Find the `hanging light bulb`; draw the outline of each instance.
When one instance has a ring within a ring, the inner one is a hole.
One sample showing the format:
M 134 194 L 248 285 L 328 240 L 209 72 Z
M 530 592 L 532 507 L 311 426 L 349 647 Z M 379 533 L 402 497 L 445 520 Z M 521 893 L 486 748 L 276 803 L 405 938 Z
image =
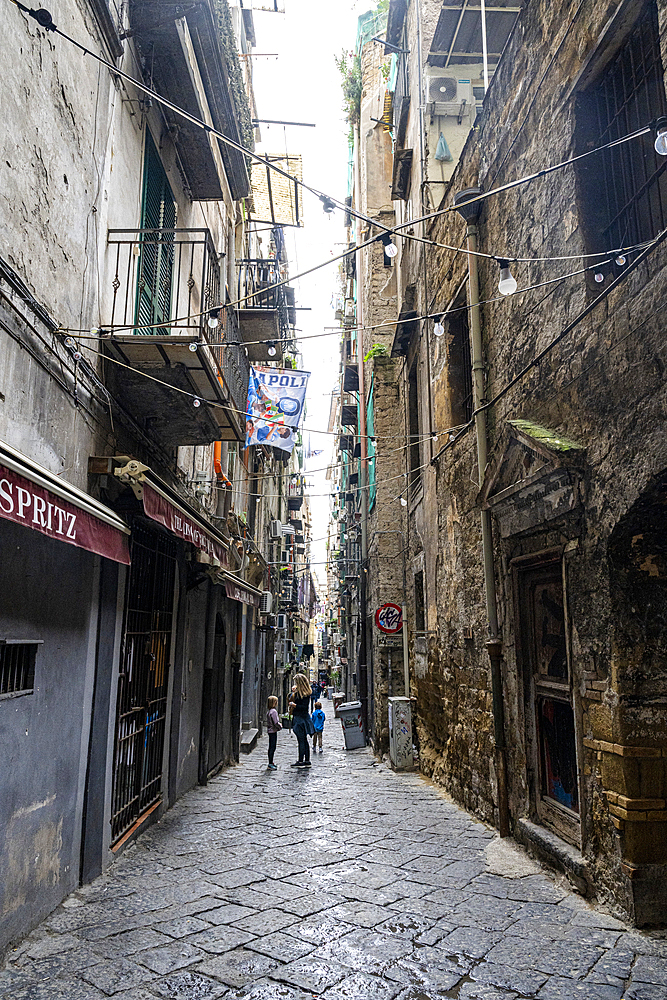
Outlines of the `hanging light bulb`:
M 325 213 L 330 214 L 337 208 L 336 204 L 328 196 L 324 195 L 319 197 L 323 205 L 323 209 Z
M 619 254 L 615 259 L 615 263 L 620 267 L 624 266 L 626 263 L 627 259 L 625 255 L 621 254 Z
M 392 258 L 398 254 L 398 249 L 392 240 L 392 233 L 386 232 L 381 235 L 378 239 L 382 243 L 384 251 L 387 257 Z
M 193 342 L 188 345 L 188 347 L 189 351 L 193 353 L 197 351 L 198 347 L 198 343 L 197 342 Z
M 408 503 L 408 502 L 404 497 L 400 497 L 400 502 L 401 506 L 406 507 L 407 507 Z
M 437 337 L 442 337 L 445 332 L 445 328 L 440 318 L 435 322 L 434 327 L 434 335 Z
M 195 397 L 194 399 L 193 397 L 193 406 L 198 409 L 201 405 L 201 400 Z
M 276 349 L 275 342 L 269 341 L 267 344 L 267 353 L 269 357 L 275 357 L 277 352 L 276 353 Z
M 594 273 L 594 279 L 596 283 L 601 283 L 603 282 L 605 277 L 603 273 L 599 271 Z
M 655 151 L 660 155 L 667 156 L 667 117 L 660 117 L 655 123 L 656 133 L 656 138 L 654 144 Z
M 209 311 L 209 314 L 207 320 L 207 324 L 210 329 L 216 329 L 219 325 L 219 320 L 220 308 L 214 308 Z
M 510 270 L 508 260 L 499 259 L 498 263 L 500 267 L 500 277 L 498 289 L 501 294 L 507 296 L 513 294 L 517 289 L 517 283 Z

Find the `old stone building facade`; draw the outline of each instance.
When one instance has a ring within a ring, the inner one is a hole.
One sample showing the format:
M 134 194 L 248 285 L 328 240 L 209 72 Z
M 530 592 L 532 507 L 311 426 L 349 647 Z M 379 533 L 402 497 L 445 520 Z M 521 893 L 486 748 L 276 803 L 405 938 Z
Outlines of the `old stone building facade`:
M 285 644 L 308 628 L 300 619 L 312 598 L 298 590 L 308 559 L 303 523 L 284 538 L 282 530 L 301 510 L 300 452 L 245 446 L 249 362 L 294 366 L 283 351 L 293 345 L 294 315 L 282 284 L 288 276 L 283 231 L 275 225 L 261 248 L 245 207 L 252 206 L 247 154 L 254 142 L 250 60 L 238 60 L 254 43 L 252 11 L 222 0 L 158 11 L 154 3 L 89 0 L 50 14 L 9 5 L 3 12 L 2 144 L 0 200 L 0 751 L 0 950 L 21 937 L 78 885 L 103 871 L 127 844 L 193 786 L 252 746 L 265 714 L 266 699 L 292 667 Z M 284 600 L 283 646 L 276 646 L 275 617 Z
M 393 62 L 385 89 L 390 96 L 392 132 L 362 118 L 357 149 L 360 160 L 392 150 L 391 193 L 394 225 L 387 205 L 372 209 L 359 179 L 356 206 L 383 226 L 396 227 L 395 300 L 379 297 L 372 263 L 381 247 L 359 250 L 357 323 L 364 357 L 376 342 L 387 346 L 391 357 L 370 359 L 363 365 L 366 390 L 374 384 L 375 484 L 388 505 L 369 512 L 367 568 L 373 563 L 371 536 L 388 522 L 403 533 L 414 732 L 421 769 L 446 786 L 458 801 L 566 872 L 581 892 L 599 896 L 643 926 L 667 920 L 667 743 L 665 690 L 665 377 L 661 314 L 667 289 L 663 237 L 667 219 L 667 160 L 655 152 L 656 120 L 666 113 L 667 13 L 655 0 L 555 5 L 532 0 L 521 9 L 488 1 L 484 65 L 479 7 L 390 0 L 383 58 Z M 371 666 L 376 686 L 374 743 L 385 749 L 386 666 L 375 641 Z M 377 88 L 378 43 L 367 40 L 361 50 L 365 98 Z M 391 581 L 375 573 L 376 603 L 401 587 L 398 573 Z M 507 263 L 519 287 L 512 295 L 499 294 L 500 271 Z M 393 308 L 392 334 L 372 328 Z M 382 232 L 357 220 L 357 241 Z M 592 154 L 551 172 L 540 172 L 586 153 Z

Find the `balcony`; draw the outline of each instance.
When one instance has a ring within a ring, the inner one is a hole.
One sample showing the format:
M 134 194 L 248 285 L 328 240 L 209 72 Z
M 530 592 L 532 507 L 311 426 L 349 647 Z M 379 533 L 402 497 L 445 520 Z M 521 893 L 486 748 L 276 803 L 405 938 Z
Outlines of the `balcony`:
M 128 0 L 131 32 L 145 61 L 146 72 L 150 71 L 150 80 L 159 93 L 197 118 L 205 121 L 240 145 L 238 100 L 232 94 L 227 63 L 221 43 L 221 33 L 214 5 L 208 0 L 179 7 L 150 0 Z M 218 141 L 168 108 L 163 108 L 162 112 L 179 154 L 179 158 L 193 198 L 197 200 L 224 200 L 227 183 L 234 201 L 250 194 L 249 177 L 244 153 Z
M 238 321 L 233 308 L 221 309 L 218 328 L 210 329 L 206 321 L 210 309 L 221 304 L 221 275 L 211 234 L 207 229 L 109 230 L 108 243 L 112 277 L 108 325 L 113 331 L 103 343 L 111 363 L 107 365 L 107 384 L 122 401 L 132 417 L 168 447 L 205 444 L 218 440 L 242 440 L 244 435 L 249 365 L 239 341 Z
M 239 302 L 239 321 L 241 340 L 247 347 L 250 362 L 282 362 L 284 349 L 292 338 L 291 327 L 295 325 L 294 293 L 292 289 L 280 283 L 285 280 L 286 276 L 277 259 L 239 259 L 237 298 Z M 275 353 L 269 354 L 271 348 Z

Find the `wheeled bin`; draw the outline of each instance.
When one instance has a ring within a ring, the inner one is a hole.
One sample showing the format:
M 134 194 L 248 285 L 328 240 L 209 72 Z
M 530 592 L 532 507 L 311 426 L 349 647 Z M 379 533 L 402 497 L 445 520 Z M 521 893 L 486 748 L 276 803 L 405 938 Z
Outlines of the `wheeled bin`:
M 366 739 L 364 730 L 361 706 L 361 702 L 356 701 L 338 705 L 338 715 L 341 720 L 345 743 L 345 749 L 348 750 L 365 747 L 366 745 Z

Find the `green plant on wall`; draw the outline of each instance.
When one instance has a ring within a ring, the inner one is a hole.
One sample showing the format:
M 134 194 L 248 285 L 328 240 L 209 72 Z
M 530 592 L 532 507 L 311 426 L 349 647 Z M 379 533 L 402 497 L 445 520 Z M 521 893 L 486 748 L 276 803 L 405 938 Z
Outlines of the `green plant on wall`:
M 369 361 L 377 357 L 389 357 L 389 352 L 386 346 L 376 342 L 371 348 L 364 358 L 364 362 Z
M 346 119 L 352 130 L 359 122 L 361 110 L 362 80 L 360 59 L 357 55 L 343 51 L 339 58 L 334 59 L 342 78 L 343 103 Z

